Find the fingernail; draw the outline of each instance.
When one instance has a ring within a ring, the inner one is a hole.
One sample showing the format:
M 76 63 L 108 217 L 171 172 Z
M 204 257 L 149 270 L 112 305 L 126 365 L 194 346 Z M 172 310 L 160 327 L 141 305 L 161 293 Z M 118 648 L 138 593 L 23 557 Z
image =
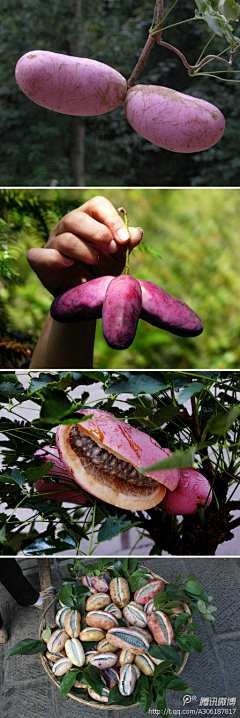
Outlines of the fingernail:
M 115 240 L 111 240 L 108 246 L 108 249 L 109 253 L 113 253 L 117 251 L 118 247 L 118 246 Z
M 63 264 L 66 266 L 70 266 L 74 264 L 74 259 L 71 258 L 63 255 Z
M 116 232 L 116 237 L 119 241 L 120 242 L 124 242 L 124 243 L 129 241 L 130 240 L 130 236 L 129 233 L 125 227 L 121 228 Z

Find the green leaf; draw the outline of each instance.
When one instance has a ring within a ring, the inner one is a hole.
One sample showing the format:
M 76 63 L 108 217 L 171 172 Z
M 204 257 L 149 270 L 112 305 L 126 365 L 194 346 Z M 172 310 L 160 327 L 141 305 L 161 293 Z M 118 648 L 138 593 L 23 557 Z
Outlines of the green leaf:
M 189 467 L 193 466 L 194 459 L 197 448 L 195 445 L 184 451 L 175 451 L 172 455 L 165 459 L 156 462 L 147 467 L 142 467 L 138 469 L 141 474 L 146 471 L 161 470 L 173 468 L 182 468 Z
M 160 409 L 159 408 L 155 414 L 154 414 L 152 418 L 154 422 L 157 426 L 162 426 L 164 423 L 172 421 L 173 418 L 177 416 L 180 412 L 179 408 L 171 404 L 165 406 Z
M 1 528 L 0 533 L 0 541 L 1 543 L 5 543 L 6 539 L 6 524 L 3 524 L 5 525 Z
M 185 403 L 188 399 L 197 393 L 199 393 L 202 389 L 206 389 L 204 384 L 200 382 L 195 381 L 191 383 L 188 386 L 180 392 L 177 400 L 179 405 L 181 405 Z
M 114 537 L 117 536 L 124 531 L 130 529 L 132 525 L 129 520 L 125 520 L 126 514 L 124 514 L 118 519 L 111 516 L 106 518 L 103 522 L 99 530 L 98 535 L 98 543 L 106 540 L 110 540 Z
M 161 660 L 167 659 L 168 660 L 172 660 L 176 665 L 181 666 L 182 664 L 182 659 L 178 652 L 174 647 L 170 646 L 151 644 L 149 649 L 149 653 L 151 657 L 152 656 Z
M 24 555 L 52 555 L 52 553 L 71 549 L 76 547 L 76 541 L 71 536 L 66 533 L 64 540 L 59 539 L 48 536 L 41 536 L 37 538 L 34 542 L 27 547 L 23 549 Z
M 139 570 L 128 576 L 128 580 L 130 587 L 131 591 L 134 592 L 138 589 L 143 587 L 148 581 L 149 579 L 144 572 Z
M 35 639 L 24 639 L 19 642 L 12 648 L 8 654 L 8 656 L 19 655 L 26 655 L 24 654 L 32 655 L 38 653 L 43 653 L 46 649 L 46 643 L 42 641 Z
M 61 678 L 60 687 L 60 695 L 65 695 L 69 692 L 73 685 L 79 672 L 79 668 L 77 669 L 72 669 Z
M 66 394 L 62 391 L 55 389 L 46 388 L 44 391 L 44 395 L 43 397 L 39 420 L 35 420 L 35 424 L 39 425 L 40 424 L 48 425 L 51 427 L 57 424 L 61 424 L 61 421 L 73 412 L 76 407 L 75 403 L 69 400 Z
M 43 639 L 45 643 L 48 641 L 51 636 L 51 629 L 52 628 L 48 627 L 43 631 L 42 636 L 42 641 Z
M 166 701 L 166 697 L 163 695 L 158 694 L 156 698 L 156 706 L 158 711 L 160 711 L 160 714 L 163 716 L 171 715 L 169 712 L 168 707 Z
M 205 613 L 207 609 L 205 602 L 203 600 L 199 600 L 197 603 L 197 606 L 199 610 L 201 613 Z
M 165 590 L 161 591 L 159 591 L 154 597 L 154 604 L 157 609 L 161 608 L 162 604 L 166 602 L 167 600 L 167 595 Z M 178 604 L 179 606 L 179 603 Z
M 235 0 L 218 0 L 219 11 L 224 15 L 227 20 L 231 21 L 237 21 L 239 17 L 240 7 L 239 9 L 239 4 L 236 3 Z
M 153 699 L 153 693 L 152 688 L 150 685 L 148 689 L 140 687 L 139 695 L 139 699 L 140 709 L 141 709 L 143 713 L 147 713 L 149 710 L 151 706 Z M 140 681 L 140 677 L 139 679 L 138 683 Z
M 167 660 L 168 659 L 161 661 L 161 664 L 157 665 L 154 671 L 153 678 L 153 679 L 158 678 L 158 676 L 162 674 L 166 669 L 167 668 L 171 666 L 173 662 L 171 659 Z
M 184 582 L 184 587 L 187 592 L 188 593 L 192 596 L 196 597 L 204 595 L 203 594 L 203 590 L 199 584 L 195 581 L 190 580 L 189 582 L 188 580 Z
M 128 575 L 132 575 L 137 570 L 139 561 L 138 562 L 138 558 L 127 558 L 129 557 L 125 558 L 122 564 L 122 571 Z
M 19 469 L 17 467 L 15 470 L 14 468 L 11 472 L 4 474 L 6 473 L 1 474 L 0 479 L 2 481 L 6 480 L 10 483 L 12 483 L 16 484 L 21 487 L 23 486 L 26 481 L 26 476 L 23 476 Z
M 28 393 L 33 393 L 37 392 L 48 385 L 55 381 L 58 376 L 55 372 L 42 372 L 38 375 L 40 376 L 32 377 L 28 389 Z
M 201 641 L 198 636 L 192 635 L 185 635 L 185 634 L 181 636 L 180 635 L 176 636 L 175 639 L 180 648 L 185 651 L 190 652 L 196 651 L 196 652 L 200 653 L 202 650 L 202 645 Z
M 217 435 L 225 435 L 232 425 L 240 415 L 240 409 L 239 405 L 235 405 L 228 411 L 224 412 L 220 412 L 215 415 L 211 417 L 207 423 L 206 427 L 212 434 Z
M 96 667 L 91 665 L 92 664 L 88 664 L 87 667 L 83 667 L 83 677 L 87 682 L 94 690 L 101 695 L 102 695 L 103 684 L 101 680 L 101 674 L 100 670 Z
M 125 378 L 118 381 L 114 380 L 111 382 L 109 387 L 107 387 L 106 392 L 108 394 L 112 394 L 129 393 L 135 395 L 135 396 L 144 392 L 151 394 L 157 394 L 160 390 L 165 389 L 168 385 L 161 375 L 161 379 L 154 378 L 145 373 L 139 373 L 136 375 L 129 372 L 125 372 Z
M 186 682 L 180 678 L 173 678 L 169 681 L 168 686 L 168 690 L 185 691 L 188 686 Z

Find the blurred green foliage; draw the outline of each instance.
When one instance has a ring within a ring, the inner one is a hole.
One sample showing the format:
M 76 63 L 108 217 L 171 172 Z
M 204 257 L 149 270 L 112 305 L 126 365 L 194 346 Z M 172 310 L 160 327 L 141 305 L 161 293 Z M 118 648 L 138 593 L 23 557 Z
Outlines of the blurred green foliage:
M 240 293 L 239 258 L 239 209 L 240 189 L 130 189 L 111 189 L 99 190 L 101 194 L 109 199 L 115 207 L 124 206 L 128 211 L 130 225 L 143 227 L 145 233 L 141 248 L 136 249 L 130 258 L 130 273 L 136 277 L 151 281 L 190 305 L 203 320 L 204 330 L 200 337 L 185 339 L 155 328 L 140 320 L 134 342 L 128 350 L 117 352 L 108 347 L 102 336 L 101 319 L 97 323 L 94 368 L 229 368 L 238 367 L 240 362 L 240 341 L 239 301 Z M 50 230 L 61 216 L 95 195 L 96 189 L 40 189 L 36 190 L 2 190 L 0 194 L 0 218 L 4 219 L 6 230 L 6 248 L 9 244 L 9 231 L 12 239 L 11 252 L 15 262 L 14 268 L 18 275 L 18 281 L 0 278 L 1 299 L 7 318 L 4 326 L 8 331 L 19 329 L 30 334 L 35 341 L 40 332 L 52 299 L 49 293 L 44 289 L 26 261 L 26 253 L 30 246 L 43 246 Z M 161 258 L 157 259 L 148 251 L 141 251 L 148 247 L 159 250 Z

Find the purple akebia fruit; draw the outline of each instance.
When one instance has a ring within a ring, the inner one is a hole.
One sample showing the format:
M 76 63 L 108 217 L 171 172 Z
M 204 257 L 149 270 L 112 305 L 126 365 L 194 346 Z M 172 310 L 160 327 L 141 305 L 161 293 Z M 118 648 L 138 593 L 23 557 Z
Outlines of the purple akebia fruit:
M 199 335 L 203 330 L 202 322 L 196 313 L 184 302 L 166 293 L 163 289 L 152 283 L 144 280 L 137 280 L 131 276 L 126 274 L 116 277 L 109 275 L 100 277 L 70 289 L 55 298 L 51 307 L 51 315 L 56 321 L 64 323 L 70 322 L 96 320 L 102 316 L 104 337 L 111 348 L 118 349 L 125 349 L 129 347 L 134 339 L 136 332 L 139 317 L 152 325 L 183 337 L 193 337 Z
M 140 283 L 130 275 L 125 274 L 115 278 L 108 285 L 102 309 L 102 322 L 103 334 L 106 341 L 111 348 L 121 350 L 128 348 L 134 340 L 142 305 L 142 295 Z
M 69 115 L 80 116 L 94 116 L 104 114 L 118 107 L 123 101 L 127 92 L 127 84 L 125 78 L 117 71 L 104 63 L 90 59 L 70 56 L 43 50 L 35 50 L 26 53 L 18 60 L 15 73 L 17 82 L 24 94 L 37 104 L 53 111 Z
M 142 307 L 140 317 L 144 320 L 156 327 L 164 329 L 174 334 L 185 337 L 188 336 L 198 336 L 203 330 L 203 326 L 201 321 L 197 314 L 185 303 L 178 299 L 166 293 L 163 289 L 152 283 L 144 280 L 139 280 L 142 292 Z
M 215 145 L 222 137 L 225 127 L 225 120 L 220 110 L 210 103 L 202 99 L 187 95 L 166 87 L 147 85 L 136 85 L 128 90 L 124 105 L 127 120 L 136 132 L 154 144 L 167 150 L 180 153 L 190 153 L 203 151 Z
M 100 318 L 102 314 L 102 307 L 108 285 L 114 277 L 112 276 L 103 276 L 94 279 L 72 288 L 62 293 L 53 300 L 50 311 L 51 315 L 56 321 L 64 323 L 96 319 Z

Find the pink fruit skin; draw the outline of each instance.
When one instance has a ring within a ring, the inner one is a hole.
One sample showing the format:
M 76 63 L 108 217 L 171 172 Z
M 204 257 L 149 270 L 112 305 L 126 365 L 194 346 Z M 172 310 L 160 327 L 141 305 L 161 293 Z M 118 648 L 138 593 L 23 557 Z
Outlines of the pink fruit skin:
M 166 491 L 166 494 L 159 506 L 165 513 L 173 515 L 183 515 L 198 513 L 198 504 L 203 506 L 207 499 L 207 505 L 211 504 L 212 496 L 211 488 L 207 479 L 199 472 L 191 468 L 180 469 L 180 479 L 177 488 L 172 492 Z
M 94 577 L 91 578 L 91 583 L 94 588 L 97 591 L 95 592 L 107 593 L 109 589 L 109 587 L 107 581 L 103 578 L 98 577 L 100 578 L 94 576 Z
M 165 645 L 171 645 L 174 637 L 174 632 L 168 617 L 166 617 L 166 624 L 168 628 L 168 640 L 167 640 L 161 627 L 157 619 L 157 614 L 163 613 L 159 611 L 155 613 L 154 612 L 149 614 L 147 620 L 148 626 L 150 629 L 155 640 L 158 644 Z
M 120 350 L 128 348 L 134 340 L 142 305 L 142 296 L 140 284 L 137 280 L 128 275 L 122 275 L 113 279 L 108 286 L 103 304 L 102 315 L 102 325 L 104 337 L 109 346 L 114 349 Z
M 26 53 L 18 60 L 15 72 L 17 84 L 27 97 L 37 104 L 53 111 L 69 115 L 82 116 L 92 116 L 104 114 L 119 106 L 126 96 L 127 86 L 125 78 L 118 72 L 106 64 L 91 59 L 69 56 L 42 50 L 37 50 Z
M 166 330 L 174 334 L 181 336 L 198 336 L 203 330 L 203 326 L 201 320 L 197 315 L 187 304 L 168 294 L 162 289 L 153 283 L 143 280 L 138 280 L 142 291 L 142 308 L 140 317 L 152 325 Z
M 225 127 L 225 120 L 220 110 L 210 103 L 198 98 L 186 95 L 169 88 L 147 85 L 137 85 L 129 89 L 124 103 L 127 120 L 134 130 L 151 142 L 158 146 L 173 152 L 188 153 L 203 151 L 215 145 L 222 137 Z
M 51 306 L 50 312 L 53 319 L 59 322 L 70 322 L 99 319 L 102 315 L 102 307 L 108 285 L 114 276 L 103 276 L 94 279 L 70 289 L 55 298 Z
M 71 481 L 71 486 L 73 482 L 71 474 L 69 474 L 59 456 L 57 448 L 48 446 L 45 446 L 44 449 L 40 449 L 35 452 L 34 456 L 40 456 L 42 465 L 43 464 L 51 460 L 55 465 L 46 475 L 50 474 L 58 476 L 59 483 L 54 484 L 44 479 L 40 479 L 36 482 L 35 487 L 38 492 L 45 495 L 47 497 L 59 501 L 63 501 L 81 504 L 85 503 L 87 499 L 85 495 L 81 494 L 74 488 L 69 489 L 68 482 Z
M 109 688 L 111 688 L 118 683 L 119 679 L 119 671 L 114 667 L 115 668 L 108 669 L 103 670 L 102 673 L 103 677 L 104 677 Z
M 171 450 L 162 447 L 151 437 L 147 434 L 118 419 L 112 414 L 99 409 L 86 409 L 78 413 L 83 414 L 93 414 L 93 418 L 80 423 L 87 433 L 91 432 L 91 437 L 104 443 L 104 446 L 109 450 L 124 456 L 125 460 L 133 463 L 136 468 L 147 466 L 156 461 L 166 458 L 171 455 Z M 147 471 L 146 475 L 151 477 L 158 481 L 172 491 L 177 487 L 179 480 L 179 469 L 169 469 L 160 471 Z M 62 426 L 57 428 L 56 441 L 60 457 L 65 465 L 65 460 L 61 450 L 61 432 Z
M 151 579 L 148 583 L 149 589 L 149 593 L 144 596 L 143 598 L 139 598 L 139 588 L 134 594 L 134 600 L 140 605 L 144 605 L 158 593 L 159 591 L 164 590 L 165 586 L 164 582 L 160 579 L 158 586 L 156 586 L 154 590 L 151 591 L 151 583 L 155 583 L 157 579 Z

